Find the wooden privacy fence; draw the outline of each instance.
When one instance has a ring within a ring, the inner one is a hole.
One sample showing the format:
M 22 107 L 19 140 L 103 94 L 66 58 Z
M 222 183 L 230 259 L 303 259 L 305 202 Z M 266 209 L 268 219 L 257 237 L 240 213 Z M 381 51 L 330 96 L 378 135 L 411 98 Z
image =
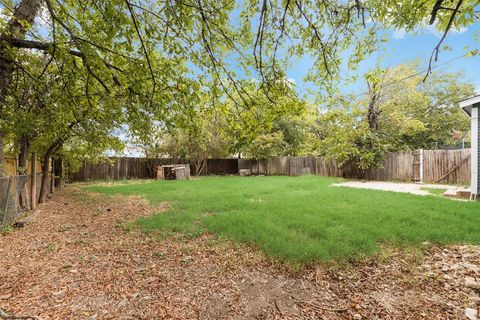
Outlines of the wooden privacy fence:
M 340 167 L 335 160 L 331 160 L 321 157 L 278 157 L 266 160 L 239 159 L 239 169 L 250 169 L 253 175 L 281 175 L 296 176 L 305 174 L 349 178 L 364 178 L 369 180 L 388 181 L 401 181 L 408 182 L 415 181 L 429 183 L 466 184 L 470 183 L 470 149 L 462 150 L 436 150 L 408 151 L 387 153 L 381 165 L 367 170 L 360 177 L 357 169 L 351 164 Z
M 156 171 L 155 170 L 156 166 L 175 164 L 185 164 L 190 163 L 185 159 L 153 159 L 143 158 L 125 157 L 123 158 L 110 158 L 109 161 L 95 164 L 85 162 L 78 171 L 70 174 L 68 179 L 72 181 L 103 180 L 112 179 L 129 179 L 133 178 L 140 179 L 150 179 L 155 178 Z M 208 159 L 204 170 L 203 175 L 213 175 L 238 174 L 238 159 Z
M 430 183 L 468 184 L 470 180 L 470 149 L 462 150 L 435 150 L 409 151 L 387 153 L 380 166 L 366 170 L 361 177 L 358 170 L 351 164 L 340 167 L 336 161 L 320 157 L 277 157 L 265 160 L 247 159 L 208 159 L 203 175 L 210 175 L 237 174 L 240 169 L 249 169 L 253 175 L 278 175 L 297 176 L 307 174 L 326 176 L 350 178 L 363 178 L 371 180 L 388 181 L 403 181 L 407 182 L 416 181 Z M 184 159 L 163 159 L 157 160 L 141 158 L 119 158 L 112 159 L 108 162 L 96 164 L 85 163 L 78 172 L 70 175 L 70 181 L 80 181 L 100 179 L 154 178 L 154 166 L 175 163 L 189 163 Z
M 4 161 L 4 168 L 8 175 L 17 175 L 18 164 L 18 160 L 16 156 L 6 155 Z M 42 165 L 41 163 L 37 158 L 35 162 L 36 169 L 37 173 L 42 171 Z M 26 169 L 27 169 L 27 173 L 31 174 L 31 158 L 30 156 L 28 160 L 29 164 Z
M 141 158 L 126 157 L 124 158 L 111 158 L 110 161 L 97 163 L 84 162 L 81 168 L 76 173 L 70 173 L 69 178 L 72 181 L 101 180 L 114 179 L 126 179 L 135 178 L 140 179 L 153 177 L 153 173 L 149 169 L 149 159 Z
M 391 180 L 412 181 L 412 157 L 411 152 L 400 152 L 387 154 L 383 163 L 379 168 L 368 169 L 361 177 L 359 175 L 359 170 L 352 164 L 341 166 L 334 160 L 327 159 L 322 157 L 278 157 L 266 160 L 239 160 L 239 169 L 250 169 L 252 174 L 297 176 L 307 174 L 326 176 L 350 178 L 362 178 L 373 180 Z
M 0 177 L 0 226 L 14 221 L 23 212 L 35 208 L 36 204 L 39 200 L 41 186 L 42 174 L 35 174 L 36 179 L 32 179 L 31 173 L 26 175 L 17 175 Z M 55 190 L 54 183 L 52 183 L 52 176 L 49 174 L 49 183 L 46 185 L 48 194 Z M 33 193 L 32 188 L 33 184 L 35 189 Z M 31 200 L 34 195 L 35 200 Z
M 464 149 L 462 150 L 424 150 L 423 153 L 424 163 L 423 176 L 423 180 L 427 182 L 453 184 L 469 184 L 471 179 L 471 149 Z

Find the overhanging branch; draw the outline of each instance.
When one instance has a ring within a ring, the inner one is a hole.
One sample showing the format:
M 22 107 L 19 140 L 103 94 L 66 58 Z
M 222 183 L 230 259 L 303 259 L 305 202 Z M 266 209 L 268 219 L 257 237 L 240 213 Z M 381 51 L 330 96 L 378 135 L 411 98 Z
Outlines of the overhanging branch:
M 451 29 L 455 19 L 457 13 L 458 13 L 463 2 L 463 0 L 459 0 L 455 7 L 452 11 L 452 13 L 448 22 L 445 30 L 442 36 L 433 51 L 430 58 L 427 73 L 424 78 L 424 82 L 425 81 L 432 70 L 432 65 L 433 61 L 437 61 L 441 45 L 445 39 L 447 35 Z M 437 0 L 437 4 L 441 5 L 443 1 Z M 432 12 L 432 18 L 435 12 L 436 15 L 436 11 L 435 10 L 433 14 Z
M 26 40 L 17 38 L 7 37 L 0 37 L 0 41 L 8 43 L 11 46 L 17 48 L 34 49 L 43 51 L 47 51 L 55 47 L 54 43 L 43 42 L 31 40 Z M 72 55 L 82 58 L 85 57 L 83 53 L 77 50 L 69 49 L 67 52 Z

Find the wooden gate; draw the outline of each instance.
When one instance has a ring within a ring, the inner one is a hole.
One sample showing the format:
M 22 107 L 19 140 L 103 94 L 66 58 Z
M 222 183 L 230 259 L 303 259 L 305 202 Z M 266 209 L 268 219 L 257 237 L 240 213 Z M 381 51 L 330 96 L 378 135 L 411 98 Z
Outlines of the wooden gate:
M 423 182 L 423 150 L 417 150 L 413 152 L 413 163 L 412 176 L 412 180 L 415 182 L 419 182 L 419 183 Z
M 457 170 L 463 166 L 469 166 L 469 161 L 471 158 L 471 154 L 468 154 L 468 155 L 462 158 L 459 162 L 455 164 L 450 168 L 448 170 L 445 174 L 441 175 L 443 176 L 434 182 L 436 183 L 441 183 L 446 180 L 447 180 L 450 175 L 454 174 Z

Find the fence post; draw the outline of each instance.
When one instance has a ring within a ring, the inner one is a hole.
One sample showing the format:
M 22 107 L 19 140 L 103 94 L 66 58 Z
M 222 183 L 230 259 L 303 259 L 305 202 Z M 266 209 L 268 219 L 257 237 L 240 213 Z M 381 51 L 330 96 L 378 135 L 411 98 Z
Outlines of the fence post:
M 424 179 L 424 150 L 422 149 L 419 150 L 420 156 L 420 167 L 419 171 L 420 177 L 420 183 L 423 183 Z
M 6 193 L 5 205 L 3 215 L 3 223 L 6 223 L 7 219 L 7 213 L 9 205 L 10 195 L 12 182 L 13 180 L 13 176 L 9 176 L 11 177 L 8 177 L 8 185 Z
M 37 200 L 36 191 L 36 175 L 37 177 L 36 170 L 36 153 L 32 153 L 31 160 L 31 191 L 30 189 L 31 197 L 31 209 L 34 210 L 36 209 Z

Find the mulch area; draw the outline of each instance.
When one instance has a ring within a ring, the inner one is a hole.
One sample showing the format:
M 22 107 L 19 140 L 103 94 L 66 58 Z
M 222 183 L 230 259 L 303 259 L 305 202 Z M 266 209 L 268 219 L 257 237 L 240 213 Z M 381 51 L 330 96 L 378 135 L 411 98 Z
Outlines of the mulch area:
M 28 315 L 35 319 L 465 319 L 465 312 L 472 319 L 480 303 L 478 281 L 480 277 L 480 247 L 458 246 L 443 248 L 428 246 L 423 255 L 394 252 L 350 265 L 336 268 L 319 265 L 293 271 L 281 264 L 265 258 L 259 250 L 218 240 L 212 234 L 195 238 L 175 237 L 164 239 L 134 231 L 125 230 L 125 222 L 164 210 L 167 205 L 152 209 L 143 199 L 102 196 L 88 193 L 75 186 L 69 186 L 40 207 L 26 219 L 26 226 L 0 237 L 0 317 Z

